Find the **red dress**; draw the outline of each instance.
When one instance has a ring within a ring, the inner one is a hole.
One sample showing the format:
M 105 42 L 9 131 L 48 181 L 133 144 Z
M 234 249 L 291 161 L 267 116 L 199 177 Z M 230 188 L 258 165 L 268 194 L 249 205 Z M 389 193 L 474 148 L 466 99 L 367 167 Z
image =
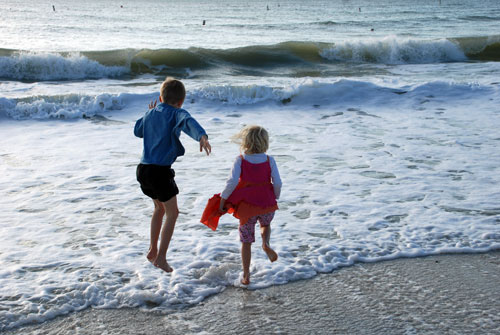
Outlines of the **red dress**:
M 278 209 L 273 186 L 271 182 L 271 168 L 269 158 L 264 163 L 253 164 L 241 157 L 241 172 L 239 182 L 235 189 L 226 201 L 229 213 L 240 220 L 240 224 L 245 224 L 251 217 L 272 212 Z
M 238 184 L 225 203 L 225 207 L 229 213 L 240 220 L 241 225 L 245 224 L 251 217 L 272 212 L 278 209 L 273 186 L 271 182 L 271 168 L 268 156 L 267 162 L 255 164 L 248 162 L 241 156 L 242 161 L 241 166 L 241 172 Z M 216 194 L 208 201 L 200 221 L 212 229 L 216 230 L 220 216 L 218 211 L 221 199 L 220 194 Z

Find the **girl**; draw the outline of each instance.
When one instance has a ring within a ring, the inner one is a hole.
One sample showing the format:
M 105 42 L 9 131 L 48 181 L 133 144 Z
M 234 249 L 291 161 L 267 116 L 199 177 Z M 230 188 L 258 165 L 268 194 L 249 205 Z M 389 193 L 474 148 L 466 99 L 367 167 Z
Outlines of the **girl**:
M 244 153 L 237 157 L 234 163 L 230 177 L 227 181 L 225 189 L 221 194 L 221 200 L 219 210 L 221 214 L 226 212 L 225 206 L 226 202 L 234 216 L 240 220 L 239 233 L 242 244 L 241 253 L 243 269 L 243 277 L 241 281 L 242 285 L 248 285 L 250 281 L 251 244 L 255 241 L 254 231 L 256 222 L 259 221 L 261 230 L 262 246 L 271 262 L 277 261 L 278 254 L 270 246 L 270 237 L 271 231 L 270 224 L 278 207 L 275 199 L 279 198 L 282 184 L 277 166 L 273 157 L 266 155 L 269 145 L 269 136 L 267 131 L 259 126 L 246 126 L 233 138 L 240 142 L 240 151 Z

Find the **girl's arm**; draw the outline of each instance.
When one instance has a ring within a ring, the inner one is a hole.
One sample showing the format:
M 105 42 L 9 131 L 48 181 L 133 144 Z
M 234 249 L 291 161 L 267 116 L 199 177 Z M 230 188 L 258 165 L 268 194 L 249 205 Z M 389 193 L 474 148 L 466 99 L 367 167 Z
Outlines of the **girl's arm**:
M 234 190 L 238 184 L 241 173 L 241 158 L 242 157 L 238 156 L 235 161 L 232 168 L 231 173 L 227 181 L 226 180 L 226 184 L 225 188 L 221 194 L 221 202 L 220 209 L 224 209 L 223 208 L 225 201 L 231 194 Z
M 279 199 L 281 191 L 282 183 L 279 172 L 278 168 L 274 159 L 271 155 L 270 157 L 271 173 L 271 177 L 274 191 L 276 199 Z
M 219 213 L 222 214 L 226 212 L 226 210 L 224 208 L 225 203 L 226 199 L 222 198 L 221 197 L 219 209 Z

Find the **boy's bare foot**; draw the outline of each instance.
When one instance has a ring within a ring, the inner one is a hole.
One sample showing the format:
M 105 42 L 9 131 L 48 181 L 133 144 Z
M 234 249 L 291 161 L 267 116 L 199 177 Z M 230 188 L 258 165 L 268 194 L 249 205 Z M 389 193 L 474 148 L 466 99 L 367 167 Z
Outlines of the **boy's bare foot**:
M 249 285 L 250 283 L 250 276 L 249 272 L 248 274 L 245 274 L 244 272 L 243 277 L 241 280 L 241 284 L 245 285 Z
M 154 250 L 150 248 L 150 250 L 148 252 L 147 256 L 146 256 L 149 262 L 153 263 L 156 258 L 157 258 L 157 250 Z
M 154 266 L 159 268 L 165 271 L 166 272 L 172 272 L 173 270 L 169 265 L 165 258 L 158 256 L 153 263 Z
M 278 255 L 271 247 L 266 244 L 263 244 L 263 249 L 267 255 L 270 261 L 273 262 L 277 260 L 278 259 Z

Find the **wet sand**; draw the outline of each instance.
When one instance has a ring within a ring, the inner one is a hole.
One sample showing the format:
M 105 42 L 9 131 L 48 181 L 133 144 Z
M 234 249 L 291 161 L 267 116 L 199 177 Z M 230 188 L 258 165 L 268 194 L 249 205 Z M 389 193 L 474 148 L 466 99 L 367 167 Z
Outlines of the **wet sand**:
M 272 333 L 291 334 L 500 334 L 500 251 L 481 254 L 445 255 L 389 261 L 371 264 L 359 264 L 306 280 L 259 290 L 250 290 L 239 288 L 229 288 L 196 306 L 167 314 L 129 309 L 112 310 L 90 309 L 54 319 L 41 324 L 11 330 L 5 334 L 244 334 L 268 334 Z

